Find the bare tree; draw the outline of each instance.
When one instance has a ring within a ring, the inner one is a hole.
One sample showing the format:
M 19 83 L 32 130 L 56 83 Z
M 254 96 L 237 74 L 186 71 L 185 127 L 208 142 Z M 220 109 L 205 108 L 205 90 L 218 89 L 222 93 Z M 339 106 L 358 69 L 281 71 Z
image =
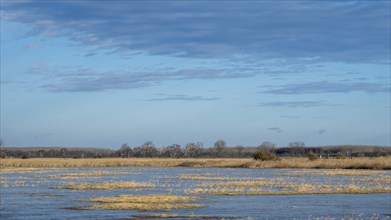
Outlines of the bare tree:
M 63 158 L 64 158 L 67 156 L 68 150 L 66 148 L 62 148 L 61 147 L 60 152 Z
M 189 143 L 187 144 L 186 145 L 184 151 L 186 157 L 190 157 L 195 158 L 199 157 L 201 153 L 201 146 L 198 144 L 193 143 Z
M 238 152 L 238 157 L 242 157 L 242 153 L 244 149 L 245 148 L 241 145 L 239 145 L 236 147 Z
M 135 149 L 135 155 L 141 157 L 157 157 L 159 156 L 159 152 L 157 148 L 155 146 L 152 141 L 148 141 L 144 143 L 144 144 L 139 147 Z
M 259 144 L 259 148 L 266 148 L 273 149 L 273 151 L 276 147 L 277 146 L 273 143 L 267 141 L 263 142 L 260 146 Z
M 180 145 L 176 144 L 171 144 L 173 145 L 164 148 L 162 154 L 162 156 L 167 157 L 176 158 L 180 157 L 183 153 Z
M 120 155 L 123 158 L 132 156 L 131 155 L 131 149 L 127 143 L 124 143 L 121 147 L 119 151 Z
M 2 148 L 4 146 L 4 142 L 3 139 L 0 139 L 0 158 L 5 158 L 6 156 L 6 154 Z
M 217 153 L 217 155 L 218 157 L 222 157 L 223 153 L 224 149 L 225 151 L 226 146 L 226 142 L 223 140 L 219 140 L 214 143 L 214 147 Z
M 304 146 L 305 148 L 305 143 L 301 141 L 295 141 L 297 142 L 292 142 L 288 145 L 292 152 L 293 156 L 301 156 L 305 155 L 305 151 Z

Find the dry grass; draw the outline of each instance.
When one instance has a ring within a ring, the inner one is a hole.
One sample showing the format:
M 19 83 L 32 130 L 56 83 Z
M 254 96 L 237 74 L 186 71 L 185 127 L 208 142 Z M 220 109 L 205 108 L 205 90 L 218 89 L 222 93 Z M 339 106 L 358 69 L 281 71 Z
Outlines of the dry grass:
M 244 218 L 234 217 L 218 216 L 200 215 L 186 215 L 168 214 L 156 214 L 152 215 L 138 215 L 134 217 L 128 218 L 128 220 L 132 220 L 149 219 L 171 219 L 169 218 L 176 219 L 227 219 L 225 220 L 232 219 L 242 219 Z
M 52 167 L 2 167 L 0 166 L 0 174 L 15 173 L 39 173 L 52 172 L 64 170 L 64 168 Z M 1 163 L 3 159 L 0 160 L 0 164 L 1 166 Z
M 384 170 L 391 170 L 391 157 L 380 157 L 378 158 L 368 158 L 338 159 L 319 159 L 314 161 L 310 161 L 306 158 L 283 158 L 277 161 L 254 161 L 253 159 L 245 158 L 218 158 L 199 159 L 187 158 L 183 159 L 161 158 L 112 158 L 90 159 L 69 159 L 47 158 L 17 159 L 0 159 L 0 173 L 3 168 L 12 167 L 88 167 L 92 166 L 101 167 L 132 166 L 146 166 L 169 167 L 178 167 L 182 166 L 187 167 L 216 167 L 239 168 L 306 168 L 329 169 L 361 169 Z
M 95 176 L 110 175 L 114 175 L 129 174 L 129 172 L 121 172 L 105 171 L 93 171 L 89 172 L 85 172 L 75 173 L 67 174 L 66 176 L 78 177 L 83 176 Z
M 364 170 L 352 169 L 348 170 L 338 169 L 326 169 L 322 170 L 309 170 L 293 171 L 289 174 L 286 175 L 291 176 L 301 176 L 310 174 L 311 175 L 333 176 L 379 176 L 386 175 L 388 171 L 382 171 Z
M 196 188 L 186 190 L 187 193 L 192 194 L 209 194 L 232 195 L 286 195 L 309 194 L 363 194 L 386 193 L 391 193 L 391 177 L 388 172 L 384 171 L 343 170 L 321 170 L 317 171 L 309 170 L 294 171 L 303 175 L 332 175 L 330 176 L 340 175 L 345 176 L 346 179 L 339 182 L 325 179 L 321 182 L 313 182 L 311 183 L 305 182 L 305 179 L 300 178 L 246 178 L 240 179 L 219 177 L 215 179 L 211 178 L 207 182 L 199 183 Z M 364 178 L 353 178 L 349 179 L 349 176 L 368 176 Z M 378 175 L 372 175 L 366 172 L 374 172 Z
M 75 190 L 107 190 L 119 188 L 148 188 L 153 187 L 155 186 L 151 183 L 127 181 L 129 182 L 108 182 L 104 183 L 84 184 L 71 184 L 67 185 L 63 188 Z M 60 187 L 55 187 L 58 188 L 62 188 Z
M 161 210 L 168 211 L 174 209 L 181 209 L 200 208 L 204 207 L 203 205 L 190 203 L 188 202 L 194 202 L 198 198 L 191 196 L 162 195 L 142 195 L 138 196 L 128 195 L 122 195 L 115 197 L 105 197 L 88 199 L 82 201 L 88 202 L 101 203 L 105 204 L 99 204 L 88 206 L 72 208 L 75 209 L 79 209 L 83 210 L 94 209 L 119 210 L 127 210 L 150 211 L 156 211 Z
M 354 178 L 350 180 L 353 182 L 366 182 L 375 183 L 388 184 L 391 188 L 391 176 L 379 176 L 381 177 L 373 178 Z
M 254 187 L 271 186 L 275 186 L 279 185 L 278 181 L 276 180 L 261 180 L 263 181 L 257 180 L 249 180 L 251 181 L 245 180 L 247 181 L 230 181 L 224 182 L 210 183 L 206 183 L 200 184 L 200 186 L 207 187 Z
M 345 184 L 337 185 L 323 185 L 301 184 L 290 184 L 284 183 L 282 184 L 276 185 L 272 188 L 253 187 L 255 186 L 251 185 L 238 186 L 241 184 L 234 184 L 235 187 L 232 187 L 228 184 L 221 186 L 216 185 L 211 187 L 203 188 L 197 188 L 185 191 L 190 194 L 206 194 L 229 195 L 291 195 L 314 194 L 363 194 L 386 193 L 391 193 L 391 188 L 380 184 L 374 185 L 370 187 L 366 187 L 353 184 L 343 185 Z
M 51 175 L 50 174 L 49 179 L 58 180 L 72 180 L 87 179 L 91 179 L 99 177 L 97 176 L 110 175 L 116 175 L 133 174 L 130 172 L 121 172 L 103 171 L 92 171 L 90 172 L 85 172 L 75 173 L 56 175 Z

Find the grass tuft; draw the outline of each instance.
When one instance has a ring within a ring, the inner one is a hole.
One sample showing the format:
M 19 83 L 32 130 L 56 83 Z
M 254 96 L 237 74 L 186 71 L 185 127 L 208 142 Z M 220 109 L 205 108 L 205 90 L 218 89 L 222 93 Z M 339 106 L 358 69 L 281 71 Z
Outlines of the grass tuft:
M 205 206 L 199 204 L 189 203 L 197 200 L 197 198 L 192 196 L 161 195 L 152 195 L 141 195 L 137 196 L 131 195 L 122 195 L 114 197 L 109 197 L 93 198 L 82 201 L 87 202 L 102 203 L 104 204 L 97 204 L 89 206 L 71 208 L 71 209 L 84 210 L 98 209 L 113 210 L 127 210 L 150 211 L 169 211 L 173 209 L 180 209 L 201 208 Z
M 104 183 L 84 184 L 73 184 L 67 185 L 63 188 L 69 189 L 76 190 L 107 190 L 119 188 L 146 188 L 153 187 L 155 186 L 151 183 L 143 182 L 137 182 L 130 181 L 126 182 L 108 182 Z M 60 188 L 62 187 L 57 187 Z

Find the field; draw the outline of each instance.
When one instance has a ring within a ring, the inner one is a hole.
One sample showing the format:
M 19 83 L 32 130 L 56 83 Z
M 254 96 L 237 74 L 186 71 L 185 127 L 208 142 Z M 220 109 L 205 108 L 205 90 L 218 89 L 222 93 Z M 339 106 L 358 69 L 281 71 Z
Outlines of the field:
M 7 167 L 112 167 L 135 166 L 177 167 L 209 167 L 232 168 L 286 168 L 339 169 L 360 169 L 383 170 L 391 170 L 391 157 L 379 157 L 377 158 L 363 158 L 341 159 L 320 159 L 313 161 L 308 160 L 307 158 L 282 158 L 276 161 L 256 161 L 252 159 L 246 158 L 235 159 L 229 158 L 194 159 L 194 158 L 179 159 L 165 158 L 111 158 L 89 159 L 35 158 L 27 159 L 0 159 L 0 167 L 4 168 Z

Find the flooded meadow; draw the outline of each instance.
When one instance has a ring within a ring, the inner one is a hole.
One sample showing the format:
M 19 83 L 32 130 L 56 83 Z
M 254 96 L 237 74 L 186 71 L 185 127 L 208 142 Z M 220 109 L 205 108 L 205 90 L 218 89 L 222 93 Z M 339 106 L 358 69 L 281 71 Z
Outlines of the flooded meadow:
M 269 169 L 219 168 L 159 167 L 25 167 L 23 168 L 1 168 L 0 177 L 0 219 L 7 219 L 391 219 L 391 171 L 361 170 Z

